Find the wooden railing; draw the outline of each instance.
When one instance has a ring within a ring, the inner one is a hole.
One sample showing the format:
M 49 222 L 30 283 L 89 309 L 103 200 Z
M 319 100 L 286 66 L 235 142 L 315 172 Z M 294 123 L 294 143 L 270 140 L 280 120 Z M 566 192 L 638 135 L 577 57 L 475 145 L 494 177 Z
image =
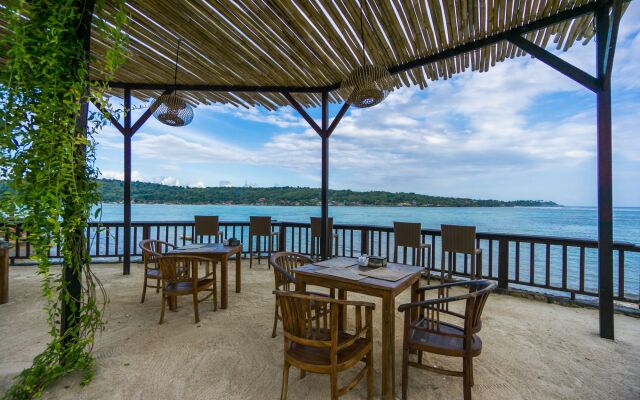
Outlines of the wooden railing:
M 497 280 L 501 288 L 518 287 L 570 296 L 573 300 L 577 297 L 597 298 L 597 241 L 555 237 L 494 233 L 477 233 L 477 246 L 482 248 L 482 275 Z M 376 255 L 394 259 L 394 240 L 392 227 L 361 225 L 335 224 L 332 251 L 333 255 L 354 257 L 363 254 Z M 640 280 L 640 246 L 629 243 L 615 242 L 614 247 L 614 299 L 639 304 Z M 188 244 L 193 233 L 193 221 L 171 222 L 132 222 L 132 256 L 140 256 L 139 241 L 145 238 L 158 239 L 177 245 Z M 87 244 L 90 255 L 95 259 L 118 259 L 122 257 L 124 224 L 120 222 L 90 223 L 87 233 Z M 272 228 L 280 233 L 273 245 L 274 250 L 284 250 L 310 254 L 312 250 L 310 224 L 274 221 Z M 432 251 L 426 254 L 424 265 L 433 273 L 439 273 L 442 266 L 440 240 L 440 231 L 436 229 L 422 229 L 422 242 L 431 244 Z M 220 222 L 220 228 L 227 238 L 236 237 L 244 244 L 243 253 L 248 254 L 249 222 L 230 222 Z M 27 232 L 21 232 L 20 227 L 15 226 L 17 239 L 12 240 L 11 262 L 28 259 L 32 254 Z M 469 276 L 470 261 L 467 256 L 457 255 L 451 259 L 453 273 L 458 276 Z M 411 252 L 405 253 L 398 254 L 398 261 L 419 264 Z M 60 258 L 60 247 L 50 250 L 50 258 Z M 266 249 L 266 242 L 260 248 Z

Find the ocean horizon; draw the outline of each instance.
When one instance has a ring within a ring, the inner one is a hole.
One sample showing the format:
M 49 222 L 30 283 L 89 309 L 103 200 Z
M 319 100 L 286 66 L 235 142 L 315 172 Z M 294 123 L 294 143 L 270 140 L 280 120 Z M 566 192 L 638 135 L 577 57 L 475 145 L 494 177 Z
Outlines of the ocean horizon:
M 413 222 L 420 222 L 423 228 L 439 229 L 441 224 L 474 225 L 479 232 L 504 233 L 564 237 L 582 239 L 597 239 L 597 207 L 583 206 L 539 207 L 427 207 L 383 206 L 330 206 L 329 213 L 337 224 L 354 224 L 392 226 L 394 221 Z M 132 221 L 190 221 L 196 215 L 218 215 L 221 221 L 247 221 L 251 215 L 270 216 L 275 220 L 291 222 L 309 222 L 310 216 L 320 216 L 320 207 L 316 206 L 227 205 L 181 204 L 139 204 L 132 204 Z M 618 242 L 628 242 L 640 245 L 640 207 L 614 207 L 614 240 Z M 103 203 L 101 220 L 106 222 L 122 221 L 124 216 L 122 203 Z

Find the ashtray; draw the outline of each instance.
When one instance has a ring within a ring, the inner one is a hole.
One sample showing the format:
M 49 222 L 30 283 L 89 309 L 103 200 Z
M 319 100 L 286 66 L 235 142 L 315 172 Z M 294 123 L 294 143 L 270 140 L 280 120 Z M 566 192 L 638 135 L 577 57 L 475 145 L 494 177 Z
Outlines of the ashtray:
M 384 257 L 370 256 L 368 259 L 368 267 L 374 268 L 385 267 L 386 267 L 387 263 L 387 259 Z

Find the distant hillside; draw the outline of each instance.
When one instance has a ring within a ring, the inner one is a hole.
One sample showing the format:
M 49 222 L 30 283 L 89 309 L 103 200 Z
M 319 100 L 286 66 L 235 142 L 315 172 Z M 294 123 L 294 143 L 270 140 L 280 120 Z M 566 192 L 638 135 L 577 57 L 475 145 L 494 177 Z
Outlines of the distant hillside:
M 132 182 L 132 202 L 139 203 L 201 204 L 281 205 L 290 205 L 295 206 L 320 204 L 320 189 L 316 188 L 294 187 L 274 187 L 268 188 L 246 187 L 218 187 L 200 188 L 182 187 L 140 182 Z M 551 201 L 531 200 L 503 201 L 430 196 L 411 193 L 393 193 L 380 191 L 360 192 L 348 190 L 330 190 L 329 194 L 330 204 L 334 205 L 355 206 L 409 206 L 432 207 L 550 207 L 559 205 Z M 123 181 L 106 179 L 100 181 L 102 197 L 104 202 L 121 202 L 123 198 Z

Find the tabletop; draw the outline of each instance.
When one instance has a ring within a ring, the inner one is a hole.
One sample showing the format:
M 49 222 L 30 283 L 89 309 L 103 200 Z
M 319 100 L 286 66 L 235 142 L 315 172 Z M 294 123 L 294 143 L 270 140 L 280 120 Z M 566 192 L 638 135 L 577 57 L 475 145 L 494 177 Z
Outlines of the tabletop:
M 423 267 L 392 263 L 387 263 L 386 267 L 373 268 L 367 267 L 362 267 L 357 265 L 357 259 L 339 257 L 339 258 L 327 260 L 317 263 L 304 265 L 295 270 L 295 275 L 310 276 L 330 280 L 334 280 L 354 285 L 378 289 L 396 293 L 402 291 L 415 282 L 416 276 L 419 276 L 423 270 Z M 368 276 L 355 279 L 351 279 L 347 277 L 323 274 L 321 271 L 328 268 L 344 268 L 356 274 L 371 274 L 379 271 L 381 274 L 387 272 L 391 273 L 395 272 L 408 274 L 402 278 L 394 281 Z M 346 260 L 352 260 L 353 264 L 349 267 Z

